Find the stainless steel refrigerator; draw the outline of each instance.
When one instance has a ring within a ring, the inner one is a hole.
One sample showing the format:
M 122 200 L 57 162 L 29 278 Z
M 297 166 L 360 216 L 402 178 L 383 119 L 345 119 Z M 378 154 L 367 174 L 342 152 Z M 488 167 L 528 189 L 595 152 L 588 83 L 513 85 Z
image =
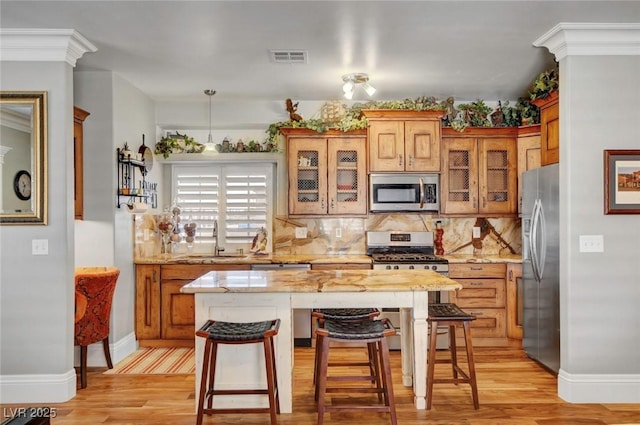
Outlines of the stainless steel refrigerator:
M 559 164 L 553 164 L 523 173 L 522 219 L 523 283 L 523 347 L 528 356 L 557 374 L 560 366 L 559 258 Z

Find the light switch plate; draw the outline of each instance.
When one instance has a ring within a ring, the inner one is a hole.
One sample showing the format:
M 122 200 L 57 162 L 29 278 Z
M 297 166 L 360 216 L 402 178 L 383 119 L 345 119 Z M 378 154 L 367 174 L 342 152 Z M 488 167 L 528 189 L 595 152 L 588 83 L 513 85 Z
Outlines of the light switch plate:
M 481 228 L 479 227 L 473 227 L 472 233 L 472 237 L 475 238 L 480 238 L 481 236 Z
M 48 255 L 48 239 L 40 239 L 38 240 L 32 240 L 32 255 Z
M 342 229 L 339 227 L 338 226 L 335 230 L 335 237 L 339 239 L 340 238 L 342 237 Z
M 580 252 L 604 252 L 604 246 L 603 235 L 580 235 L 579 240 L 580 245 L 579 248 Z
M 307 236 L 307 227 L 296 227 L 295 232 L 295 237 L 298 238 L 306 238 Z

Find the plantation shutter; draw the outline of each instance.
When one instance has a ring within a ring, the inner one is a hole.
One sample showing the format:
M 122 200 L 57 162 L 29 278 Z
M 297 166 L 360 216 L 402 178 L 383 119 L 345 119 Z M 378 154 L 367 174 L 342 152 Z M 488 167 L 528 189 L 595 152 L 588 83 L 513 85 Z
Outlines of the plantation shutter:
M 218 165 L 173 165 L 173 198 L 181 210 L 181 230 L 184 224 L 191 221 L 197 223 L 195 243 L 213 243 L 212 235 L 214 220 L 218 220 L 219 231 L 218 242 L 230 254 L 238 248 L 249 248 L 257 231 L 263 228 L 271 231 L 273 204 L 273 164 L 251 163 L 250 164 Z

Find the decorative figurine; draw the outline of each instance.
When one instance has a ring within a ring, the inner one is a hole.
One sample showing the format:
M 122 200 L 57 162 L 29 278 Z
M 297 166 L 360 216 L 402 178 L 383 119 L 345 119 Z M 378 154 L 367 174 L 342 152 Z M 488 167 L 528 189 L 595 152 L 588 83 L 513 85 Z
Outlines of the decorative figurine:
M 298 105 L 299 102 L 293 103 L 291 99 L 287 98 L 289 99 L 286 99 L 286 110 L 289 112 L 291 121 L 302 121 L 303 119 L 300 115 L 296 113 Z
M 266 254 L 267 244 L 267 231 L 262 227 L 257 233 L 253 239 L 252 244 L 250 251 L 255 254 Z

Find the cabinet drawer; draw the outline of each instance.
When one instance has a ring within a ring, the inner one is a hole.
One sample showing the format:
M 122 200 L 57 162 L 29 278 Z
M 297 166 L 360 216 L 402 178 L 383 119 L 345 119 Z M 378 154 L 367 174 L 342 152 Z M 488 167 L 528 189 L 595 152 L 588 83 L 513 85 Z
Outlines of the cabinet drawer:
M 205 274 L 210 271 L 219 270 L 250 270 L 250 264 L 210 264 L 206 265 L 163 265 L 161 268 L 162 280 L 181 279 L 195 279 Z
M 503 263 L 499 264 L 475 264 L 449 264 L 449 277 L 453 279 L 460 278 L 488 278 L 495 277 L 504 279 L 506 275 L 506 264 Z
M 505 307 L 506 303 L 505 288 L 505 279 L 457 279 L 457 281 L 463 285 L 463 289 L 450 293 L 451 302 L 456 303 L 460 308 L 471 307 L 477 307 L 494 308 Z
M 470 325 L 471 329 L 472 338 L 500 338 L 506 336 L 506 315 L 504 309 L 495 309 L 467 308 L 465 311 L 476 316 L 476 320 L 471 321 Z M 463 333 L 459 331 L 457 336 L 460 337 Z

